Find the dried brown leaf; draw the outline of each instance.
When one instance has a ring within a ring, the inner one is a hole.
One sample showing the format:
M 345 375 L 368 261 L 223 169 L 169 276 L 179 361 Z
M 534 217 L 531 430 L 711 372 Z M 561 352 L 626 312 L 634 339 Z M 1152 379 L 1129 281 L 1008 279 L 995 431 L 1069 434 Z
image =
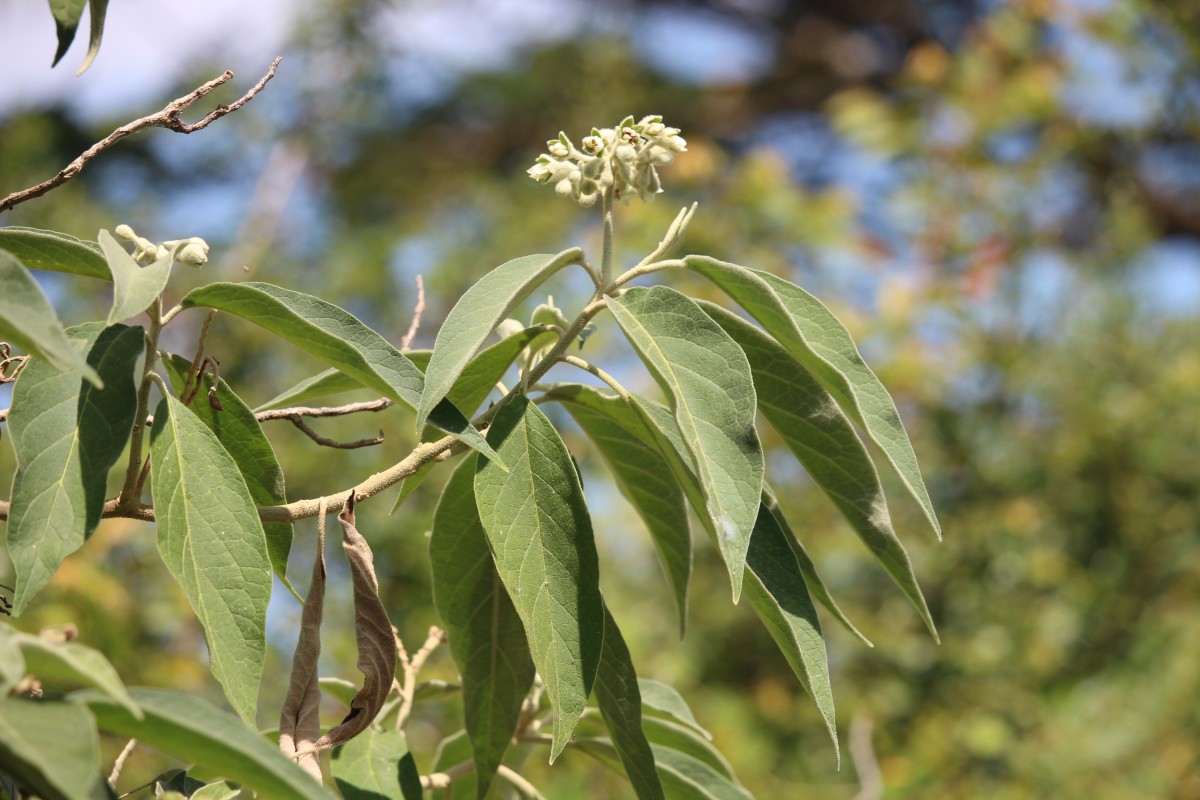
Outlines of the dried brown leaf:
M 320 699 L 317 667 L 321 649 L 320 638 L 326 578 L 324 555 L 325 523 L 325 504 L 322 500 L 318 521 L 318 540 L 310 587 L 302 610 L 300 638 L 294 655 L 289 688 L 281 713 L 279 747 L 285 755 L 295 758 L 299 766 L 318 781 L 322 780 L 316 744 L 320 733 L 319 718 Z

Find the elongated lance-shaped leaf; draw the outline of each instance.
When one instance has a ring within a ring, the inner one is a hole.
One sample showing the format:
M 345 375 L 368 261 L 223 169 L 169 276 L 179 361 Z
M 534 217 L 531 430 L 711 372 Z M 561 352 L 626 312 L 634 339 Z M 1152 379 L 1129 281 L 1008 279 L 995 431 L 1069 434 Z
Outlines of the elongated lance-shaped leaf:
M 671 748 L 691 756 L 708 765 L 721 774 L 732 780 L 737 780 L 732 766 L 716 748 L 693 728 L 663 718 L 647 717 L 642 723 L 647 739 L 653 744 Z
M 652 744 L 651 749 L 655 758 L 656 768 L 667 796 L 675 800 L 754 800 L 740 784 L 717 771 L 711 766 L 687 754 L 666 746 Z M 575 743 L 575 749 L 583 752 L 616 771 L 624 773 L 624 769 L 612 741 L 607 738 L 580 738 Z
M 664 798 L 663 788 L 655 767 L 654 755 L 642 727 L 641 701 L 636 672 L 627 645 L 609 610 L 604 607 L 604 643 L 595 688 L 598 705 L 622 763 L 638 798 Z
M 771 274 L 700 256 L 689 256 L 685 260 L 690 268 L 710 279 L 741 305 L 807 369 L 815 376 L 852 418 L 880 448 L 914 498 L 918 501 L 930 525 L 940 540 L 941 529 L 919 469 L 916 456 L 890 394 L 863 360 L 847 329 L 818 299 L 794 284 Z
M 27 268 L 61 272 L 107 280 L 111 280 L 109 269 L 98 245 L 60 232 L 17 226 L 0 228 L 0 248 L 8 251 L 19 259 Z
M 394 798 L 398 800 L 421 800 L 423 793 L 419 773 L 403 732 L 398 730 L 380 730 L 372 727 L 334 750 L 331 761 L 331 771 L 344 800 L 380 800 Z
M 74 693 L 69 698 L 92 711 L 100 730 L 125 738 L 135 738 L 141 743 L 187 762 L 199 765 L 256 793 L 259 800 L 331 800 L 336 797 L 282 754 L 265 738 L 237 718 L 192 695 L 164 689 L 134 688 L 129 691 L 134 701 L 145 714 L 140 721 L 110 698 L 92 689 Z
M 311 401 L 332 395 L 366 388 L 362 383 L 350 376 L 336 369 L 332 368 L 305 379 L 255 408 L 256 412 L 272 409 L 302 405 Z
M 74 40 L 87 0 L 50 0 L 50 9 L 55 22 L 58 46 L 51 66 L 56 66 L 67 51 Z
M 254 501 L 235 461 L 213 433 L 174 396 L 167 396 L 158 405 L 151 434 L 151 473 L 160 555 L 186 595 L 204 631 L 209 651 L 211 669 L 234 709 L 251 726 L 255 725 L 258 691 L 264 663 L 266 610 L 271 592 L 271 566 L 264 532 Z
M 75 347 L 61 325 L 53 308 L 39 286 L 18 259 L 5 250 L 0 250 L 0 341 L 6 341 L 62 371 L 72 371 L 83 376 L 97 388 L 102 388 L 104 382 L 87 362 L 85 355 Z
M 713 736 L 698 723 L 686 702 L 674 687 L 653 679 L 638 678 L 639 691 L 644 709 L 649 715 L 673 719 L 691 728 L 710 742 Z
M 14 647 L 19 650 L 26 670 L 45 683 L 64 682 L 79 686 L 94 686 L 125 706 L 133 714 L 140 717 L 141 712 L 133 702 L 111 663 L 98 651 L 76 642 L 66 641 L 53 641 L 48 638 L 18 631 L 6 625 L 0 625 L 0 647 Z
M 56 571 L 64 558 L 80 548 L 101 520 L 108 472 L 121 455 L 132 429 L 136 403 L 135 365 L 145 346 L 142 328 L 119 325 L 107 329 L 99 322 L 70 328 L 69 336 L 84 347 L 88 362 L 106 384 L 102 390 L 82 380 L 76 370 L 61 370 L 46 362 L 34 360 L 25 367 L 14 389 L 9 424 L 17 463 L 12 492 L 12 504 L 8 528 L 8 546 L 17 580 L 12 612 L 19 614 Z
M 840 751 L 836 729 L 836 717 L 828 669 L 827 652 L 819 621 L 794 554 L 774 516 L 764 503 L 761 507 L 748 555 L 747 563 L 752 576 L 747 593 L 755 610 L 804 687 L 815 702 L 824 719 L 840 764 Z
M 603 639 L 602 602 L 598 585 L 598 559 L 583 493 L 572 459 L 556 430 L 540 410 L 522 395 L 500 408 L 488 430 L 488 438 L 512 472 L 506 474 L 489 461 L 480 461 L 475 478 L 475 491 L 480 517 L 495 559 L 497 570 L 522 620 L 534 662 L 546 686 L 546 693 L 555 712 L 551 762 L 562 752 L 585 706 L 595 678 Z
M 907 552 L 895 534 L 879 476 L 868 453 L 848 419 L 831 396 L 802 364 L 775 340 L 754 325 L 715 305 L 706 303 L 701 307 L 732 336 L 745 352 L 750 363 L 759 400 L 759 408 L 814 481 L 831 500 L 910 600 L 936 639 L 936 629 L 920 589 Z
M 286 504 L 284 473 L 276 459 L 273 449 L 254 414 L 222 379 L 214 387 L 211 375 L 206 374 L 195 378 L 202 385 L 187 406 L 214 434 L 235 462 L 256 504 L 266 506 Z M 275 574 L 289 591 L 299 599 L 286 574 L 293 537 L 292 523 L 265 523 L 264 527 L 271 564 Z M 182 396 L 191 364 L 187 359 L 177 355 L 170 355 L 163 358 L 173 388 Z
M 181 301 L 184 307 L 198 306 L 218 309 L 240 316 L 278 335 L 354 378 L 364 385 L 409 407 L 416 407 L 420 400 L 425 379 L 418 368 L 380 335 L 343 309 L 313 296 L 265 283 L 247 282 L 243 283 L 215 283 L 193 290 Z M 495 455 L 481 435 L 454 405 L 446 402 L 428 412 L 431 422 L 488 457 Z
M 147 309 L 162 292 L 169 278 L 173 261 L 173 254 L 169 253 L 144 268 L 119 244 L 107 230 L 101 230 L 98 235 L 98 241 L 113 279 L 114 289 L 114 301 L 108 317 L 109 324 L 134 316 Z
M 544 281 L 565 266 L 582 262 L 583 255 L 581 249 L 573 248 L 554 255 L 540 254 L 514 259 L 495 268 L 467 290 L 450 311 L 439 332 L 426 374 L 425 386 L 418 405 L 416 425 L 418 432 L 437 406 L 447 395 L 460 374 L 497 325 L 508 316 L 510 311 Z
M 474 490 L 476 457 L 469 457 L 450 475 L 434 515 L 429 548 L 432 568 L 434 600 L 448 635 L 451 650 L 462 679 L 465 726 L 471 741 L 479 798 L 485 797 L 519 721 L 522 703 L 532 684 L 535 671 L 521 620 L 496 570 L 476 504 Z
M 671 399 L 673 412 L 705 499 L 709 517 L 716 524 L 716 542 L 730 574 L 735 603 L 740 596 L 746 553 L 754 523 L 764 470 L 764 459 L 755 426 L 756 398 L 748 362 L 738 345 L 689 298 L 667 287 L 632 288 L 619 298 L 608 298 L 608 306 L 623 331 L 659 384 Z
M 102 38 L 107 8 L 108 0 L 88 0 L 90 12 L 89 43 L 85 58 L 76 74 L 80 75 L 88 69 L 97 57 Z
M 670 585 L 678 614 L 681 638 L 685 630 L 688 584 L 692 567 L 692 552 L 685 497 L 660 450 L 654 445 L 639 413 L 624 400 L 581 385 L 559 385 L 547 393 L 548 397 L 561 401 L 593 443 L 611 469 L 620 490 L 641 517 L 651 535 L 660 565 Z
M 38 702 L 26 699 L 0 698 L 0 762 L 4 773 L 13 777 L 43 800 L 89 800 L 100 779 L 99 770 L 100 747 L 95 722 L 86 708 L 63 702 Z

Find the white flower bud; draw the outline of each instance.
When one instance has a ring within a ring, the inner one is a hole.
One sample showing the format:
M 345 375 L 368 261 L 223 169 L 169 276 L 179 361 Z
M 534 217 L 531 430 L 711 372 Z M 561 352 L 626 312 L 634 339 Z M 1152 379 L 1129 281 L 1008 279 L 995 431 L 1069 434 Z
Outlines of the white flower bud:
M 569 178 L 564 178 L 555 184 L 555 191 L 560 196 L 568 197 L 573 195 L 574 189 L 572 182 Z
M 564 158 L 568 157 L 570 152 L 568 146 L 557 140 L 551 140 L 548 144 L 548 152 L 553 156 L 560 158 Z
M 196 267 L 200 267 L 208 261 L 209 245 L 203 239 L 196 237 L 192 237 L 185 242 L 181 248 L 176 251 L 176 258 L 179 262 Z
M 116 236 L 127 241 L 134 241 L 136 238 L 136 234 L 128 224 L 120 224 L 115 228 L 114 232 Z

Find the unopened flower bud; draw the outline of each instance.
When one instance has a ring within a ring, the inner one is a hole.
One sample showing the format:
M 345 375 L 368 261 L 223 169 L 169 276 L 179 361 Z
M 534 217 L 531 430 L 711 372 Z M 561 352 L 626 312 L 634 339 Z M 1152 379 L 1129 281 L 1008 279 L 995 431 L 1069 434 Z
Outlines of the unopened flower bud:
M 197 267 L 204 265 L 208 261 L 209 245 L 204 240 L 198 237 L 191 237 L 176 252 L 176 259 L 182 263 Z

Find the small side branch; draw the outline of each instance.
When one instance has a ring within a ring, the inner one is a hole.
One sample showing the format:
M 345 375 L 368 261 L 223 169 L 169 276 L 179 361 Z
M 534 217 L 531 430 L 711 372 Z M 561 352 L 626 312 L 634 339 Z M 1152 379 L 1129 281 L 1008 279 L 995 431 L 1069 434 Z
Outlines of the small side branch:
M 412 342 L 418 331 L 422 315 L 425 309 L 425 296 L 422 275 L 416 275 L 417 295 L 417 300 L 414 308 L 413 317 L 409 327 L 401 341 L 399 349 L 403 352 L 407 352 L 411 347 Z
M 265 75 L 245 94 L 232 104 L 219 106 L 195 123 L 185 123 L 181 117 L 182 112 L 215 89 L 231 80 L 235 76 L 232 71 L 227 71 L 172 102 L 157 112 L 121 126 L 92 146 L 53 177 L 39 184 L 11 194 L 0 201 L 0 214 L 23 202 L 43 195 L 78 175 L 87 164 L 102 152 L 129 135 L 150 127 L 162 127 L 179 133 L 188 134 L 201 130 L 216 120 L 239 109 L 257 95 L 274 76 L 281 58 L 274 60 Z
M 447 641 L 444 629 L 434 626 L 429 629 L 427 639 L 416 653 L 410 658 L 400 639 L 396 636 L 397 651 L 404 675 L 404 683 L 400 690 L 401 703 L 396 720 L 396 730 L 402 730 L 411 712 L 415 696 L 416 680 L 427 659 L 437 647 Z
M 332 407 L 294 407 L 266 410 L 255 414 L 256 418 L 259 422 L 280 419 L 291 419 L 296 416 L 305 417 L 332 417 L 364 412 L 373 412 L 385 409 L 393 405 L 393 401 L 387 398 L 380 398 L 372 401 L 366 401 Z
M 349 442 L 341 442 L 320 435 L 307 424 L 300 415 L 296 414 L 288 418 L 295 426 L 316 443 L 322 446 L 338 449 L 356 449 L 380 444 L 385 440 L 382 430 L 377 437 L 362 439 Z

